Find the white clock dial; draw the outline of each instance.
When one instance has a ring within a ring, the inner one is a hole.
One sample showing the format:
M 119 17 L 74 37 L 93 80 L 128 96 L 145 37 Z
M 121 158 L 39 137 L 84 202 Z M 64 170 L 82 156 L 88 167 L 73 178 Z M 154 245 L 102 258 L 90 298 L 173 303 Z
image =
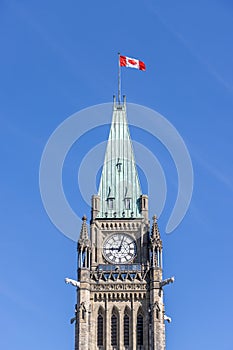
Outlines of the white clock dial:
M 133 259 L 136 255 L 136 243 L 135 241 L 130 235 L 122 233 L 118 233 L 120 234 L 114 234 L 105 240 L 103 250 L 103 254 L 107 261 L 111 263 L 118 263 L 120 264 L 127 263 L 133 260 Z

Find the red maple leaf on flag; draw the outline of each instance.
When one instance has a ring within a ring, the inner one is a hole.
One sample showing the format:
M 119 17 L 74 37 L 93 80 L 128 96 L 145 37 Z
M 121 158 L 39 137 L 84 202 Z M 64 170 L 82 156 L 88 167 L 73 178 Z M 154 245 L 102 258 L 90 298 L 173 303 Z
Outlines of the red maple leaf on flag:
M 137 62 L 135 60 L 129 59 L 128 58 L 128 63 L 132 64 L 133 65 L 137 65 Z

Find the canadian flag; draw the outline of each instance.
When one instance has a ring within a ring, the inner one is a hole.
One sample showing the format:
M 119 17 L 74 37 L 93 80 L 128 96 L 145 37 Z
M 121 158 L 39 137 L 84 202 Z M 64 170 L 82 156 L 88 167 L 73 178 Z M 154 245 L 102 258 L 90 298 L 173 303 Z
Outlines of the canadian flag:
M 120 56 L 120 58 L 119 62 L 120 66 L 128 67 L 138 69 L 143 71 L 147 70 L 146 69 L 145 63 L 137 59 L 124 56 Z

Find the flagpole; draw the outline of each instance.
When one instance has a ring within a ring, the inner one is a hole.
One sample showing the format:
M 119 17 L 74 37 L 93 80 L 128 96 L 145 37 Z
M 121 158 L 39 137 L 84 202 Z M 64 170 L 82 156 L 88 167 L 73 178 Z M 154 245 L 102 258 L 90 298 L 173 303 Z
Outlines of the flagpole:
M 121 74 L 120 59 L 120 54 L 118 51 L 118 104 L 120 104 L 121 100 Z

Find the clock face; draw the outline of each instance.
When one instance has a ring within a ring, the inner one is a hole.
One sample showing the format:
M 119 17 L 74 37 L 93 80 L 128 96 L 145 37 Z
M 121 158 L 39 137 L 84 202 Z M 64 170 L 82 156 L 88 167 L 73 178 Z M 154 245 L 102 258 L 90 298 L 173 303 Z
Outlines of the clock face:
M 111 263 L 120 263 L 118 264 L 130 262 L 136 255 L 136 243 L 134 239 L 129 235 L 127 234 L 121 233 L 119 234 L 114 234 L 105 240 L 103 250 L 103 254 L 106 259 L 107 260 Z

